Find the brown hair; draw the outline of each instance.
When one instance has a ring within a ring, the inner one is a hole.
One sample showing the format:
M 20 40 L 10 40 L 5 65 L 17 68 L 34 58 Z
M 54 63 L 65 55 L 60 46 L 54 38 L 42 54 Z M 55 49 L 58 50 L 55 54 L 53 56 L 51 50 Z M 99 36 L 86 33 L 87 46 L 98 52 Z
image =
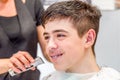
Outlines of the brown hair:
M 55 3 L 47 8 L 48 9 L 44 12 L 42 25 L 44 26 L 47 22 L 57 19 L 65 19 L 69 18 L 72 23 L 74 25 L 74 29 L 75 27 L 77 31 L 79 36 L 81 37 L 90 29 L 94 29 L 96 33 L 97 36 L 99 29 L 99 23 L 100 17 L 101 15 L 100 10 L 95 7 L 90 5 L 90 4 L 77 0 L 72 0 L 70 1 L 64 1 L 56 3 Z M 93 48 L 94 50 L 94 46 L 93 44 Z

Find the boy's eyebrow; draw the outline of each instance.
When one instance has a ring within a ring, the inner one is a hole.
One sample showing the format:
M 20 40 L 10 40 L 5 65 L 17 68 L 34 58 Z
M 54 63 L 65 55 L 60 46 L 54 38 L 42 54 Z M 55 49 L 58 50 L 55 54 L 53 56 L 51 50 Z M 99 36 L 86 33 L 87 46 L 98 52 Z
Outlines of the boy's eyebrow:
M 68 32 L 62 29 L 58 29 L 60 30 L 55 30 L 51 33 L 62 32 L 68 33 Z M 49 33 L 48 32 L 44 32 L 43 35 L 48 35 Z
M 49 33 L 45 32 L 44 31 L 43 36 L 48 34 Z
M 58 32 L 64 32 L 69 33 L 63 29 L 60 29 L 58 30 L 53 31 L 53 33 Z

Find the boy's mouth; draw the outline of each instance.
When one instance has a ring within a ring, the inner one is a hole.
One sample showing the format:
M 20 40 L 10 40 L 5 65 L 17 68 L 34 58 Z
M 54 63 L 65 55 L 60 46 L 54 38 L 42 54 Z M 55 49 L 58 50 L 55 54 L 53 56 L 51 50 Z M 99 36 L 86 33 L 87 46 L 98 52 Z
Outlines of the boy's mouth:
M 64 53 L 63 50 L 54 50 L 53 52 L 52 50 L 52 54 L 50 51 L 50 55 L 49 55 L 52 61 L 55 62 L 61 57 L 62 57 Z
M 63 53 L 59 54 L 58 54 L 51 56 L 52 59 L 56 59 L 64 54 L 61 54 Z

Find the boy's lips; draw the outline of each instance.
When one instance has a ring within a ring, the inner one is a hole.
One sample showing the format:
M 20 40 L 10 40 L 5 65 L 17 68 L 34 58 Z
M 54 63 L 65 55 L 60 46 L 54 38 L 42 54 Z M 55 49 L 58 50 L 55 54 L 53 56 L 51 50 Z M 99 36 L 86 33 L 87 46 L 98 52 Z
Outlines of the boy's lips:
M 59 54 L 58 54 L 50 56 L 52 59 L 56 59 L 64 54 L 61 53 Z
M 48 53 L 49 53 L 49 57 L 52 63 L 53 62 L 57 62 L 60 58 L 61 60 L 62 55 L 63 57 L 64 51 L 65 50 L 58 48 L 56 49 L 50 49 Z
M 50 53 L 50 55 L 49 55 L 51 59 L 52 62 L 55 62 L 59 60 L 60 58 L 61 57 L 62 57 L 64 53 L 60 51 L 54 51 L 54 53 Z

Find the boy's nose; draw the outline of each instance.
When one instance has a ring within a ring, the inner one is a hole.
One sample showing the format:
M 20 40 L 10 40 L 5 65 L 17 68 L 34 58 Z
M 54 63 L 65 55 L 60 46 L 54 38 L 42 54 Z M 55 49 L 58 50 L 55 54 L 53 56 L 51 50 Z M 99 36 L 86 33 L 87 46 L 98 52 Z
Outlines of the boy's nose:
M 47 45 L 47 50 L 53 50 L 57 48 L 58 47 L 57 44 L 54 39 L 50 39 Z

